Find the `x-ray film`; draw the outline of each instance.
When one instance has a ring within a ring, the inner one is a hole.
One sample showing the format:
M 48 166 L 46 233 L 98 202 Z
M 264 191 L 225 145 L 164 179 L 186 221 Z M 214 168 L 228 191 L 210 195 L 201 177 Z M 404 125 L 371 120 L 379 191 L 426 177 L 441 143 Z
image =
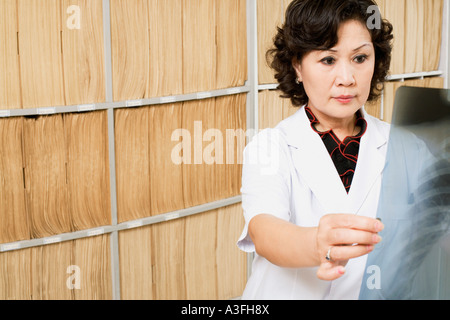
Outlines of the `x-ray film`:
M 361 286 L 360 299 L 365 300 L 391 299 L 400 300 L 450 299 L 450 90 L 423 88 L 401 87 L 396 94 L 393 119 L 377 215 L 386 227 L 380 234 L 384 240 L 368 256 L 365 275 Z

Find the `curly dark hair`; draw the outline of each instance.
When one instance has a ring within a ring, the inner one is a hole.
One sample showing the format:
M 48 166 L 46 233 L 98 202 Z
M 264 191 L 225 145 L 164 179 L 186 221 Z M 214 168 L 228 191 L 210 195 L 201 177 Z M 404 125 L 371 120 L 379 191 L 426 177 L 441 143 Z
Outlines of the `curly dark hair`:
M 356 20 L 361 22 L 366 26 L 369 19 L 373 19 L 373 12 L 369 6 L 377 6 L 373 0 L 294 0 L 287 8 L 284 26 L 277 28 L 277 33 L 274 39 L 274 47 L 269 50 L 266 55 L 267 61 L 270 67 L 275 70 L 275 78 L 279 84 L 278 89 L 283 93 L 281 97 L 290 98 L 294 106 L 301 106 L 307 104 L 309 100 L 302 83 L 296 84 L 297 75 L 291 61 L 295 58 L 299 61 L 308 53 L 314 50 L 327 50 L 333 48 L 338 42 L 338 29 L 342 23 L 351 20 Z M 391 23 L 384 19 L 380 19 L 381 24 L 373 28 L 367 28 L 371 35 L 375 51 L 375 67 L 368 101 L 376 101 L 384 87 L 384 83 L 390 67 L 392 50 L 393 28 Z

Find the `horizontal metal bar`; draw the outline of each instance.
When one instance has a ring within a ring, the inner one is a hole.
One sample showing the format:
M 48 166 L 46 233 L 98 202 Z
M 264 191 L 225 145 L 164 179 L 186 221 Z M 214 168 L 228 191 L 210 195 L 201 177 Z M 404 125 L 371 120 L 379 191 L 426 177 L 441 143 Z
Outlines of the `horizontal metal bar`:
M 37 239 L 25 240 L 2 244 L 0 246 L 0 252 L 5 252 L 40 246 L 46 245 L 84 238 L 96 236 L 104 234 L 109 234 L 116 231 L 120 231 L 152 225 L 186 217 L 198 214 L 240 203 L 242 199 L 241 195 L 208 203 L 193 207 L 183 209 L 158 215 L 121 223 L 117 225 L 111 225 L 98 227 L 91 229 L 77 231 L 69 233 L 60 234 L 48 237 Z
M 38 239 L 24 240 L 16 242 L 3 244 L 0 247 L 0 252 L 4 252 L 18 250 L 27 248 L 40 246 L 52 244 L 77 239 L 95 236 L 101 235 L 107 233 L 113 232 L 114 226 L 103 226 L 97 228 L 79 231 L 68 233 L 60 234 L 48 237 Z
M 196 100 L 200 100 L 243 93 L 247 93 L 251 90 L 249 86 L 241 86 L 239 87 L 234 87 L 209 91 L 178 95 L 160 97 L 113 102 L 105 102 L 99 103 L 68 106 L 57 106 L 21 109 L 4 109 L 0 110 L 0 118 L 28 116 L 51 115 L 56 114 L 80 112 L 121 108 L 146 106 L 155 105 L 161 105 L 165 104 Z
M 262 91 L 263 90 L 274 90 L 278 89 L 279 84 L 262 84 L 258 85 L 258 90 Z
M 104 110 L 110 108 L 115 108 L 120 107 L 123 103 L 117 102 L 115 103 L 100 103 L 85 105 L 64 106 L 48 107 L 35 108 L 23 109 L 18 109 L 0 110 L 0 118 L 30 116 L 48 115 L 68 113 L 81 112 L 93 111 L 100 110 Z
M 411 79 L 415 78 L 428 77 L 435 76 L 439 76 L 443 75 L 443 72 L 439 70 L 438 71 L 422 72 L 410 73 L 393 75 L 387 76 L 386 79 L 387 81 L 398 80 Z

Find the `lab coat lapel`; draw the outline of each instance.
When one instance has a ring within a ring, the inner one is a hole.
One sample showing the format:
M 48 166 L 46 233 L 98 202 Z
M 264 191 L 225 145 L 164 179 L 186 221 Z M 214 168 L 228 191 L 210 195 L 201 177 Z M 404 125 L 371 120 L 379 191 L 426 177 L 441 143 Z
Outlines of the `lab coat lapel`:
M 312 130 L 304 108 L 301 108 L 287 125 L 288 144 L 290 144 L 293 163 L 298 175 L 302 177 L 323 207 L 327 213 L 343 213 L 358 214 L 362 205 L 374 186 L 377 179 L 381 174 L 385 165 L 385 157 L 381 149 L 387 142 L 387 138 L 380 133 L 377 127 L 362 109 L 363 114 L 367 122 L 367 130 L 361 140 L 359 156 L 357 165 L 349 194 L 346 191 L 333 162 L 323 142 L 317 133 Z
M 302 177 L 323 207 L 327 213 L 344 213 L 347 209 L 347 194 L 336 169 L 326 148 L 319 135 L 312 130 L 304 108 L 302 108 L 293 119 L 294 120 L 290 126 L 291 132 L 287 135 L 289 138 L 288 142 L 291 148 L 293 163 L 298 175 Z
M 374 186 L 376 181 L 382 173 L 385 166 L 385 158 L 386 148 L 380 149 L 387 144 L 388 137 L 384 136 L 379 132 L 377 127 L 369 117 L 365 116 L 367 123 L 367 130 L 361 140 L 358 160 L 357 165 L 349 194 L 350 205 L 349 209 L 349 213 L 358 214 L 363 203 Z

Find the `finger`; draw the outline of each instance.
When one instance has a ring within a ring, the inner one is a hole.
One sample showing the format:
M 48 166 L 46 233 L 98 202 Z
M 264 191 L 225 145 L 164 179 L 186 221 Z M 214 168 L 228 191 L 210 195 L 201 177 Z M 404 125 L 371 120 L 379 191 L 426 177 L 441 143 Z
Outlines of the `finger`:
M 347 228 L 351 229 L 362 230 L 375 233 L 382 231 L 384 227 L 383 223 L 379 220 L 367 217 L 348 214 L 333 214 L 326 217 L 330 220 L 329 222 L 333 228 Z
M 330 258 L 334 261 L 344 261 L 363 256 L 373 251 L 374 247 L 373 245 L 356 245 L 352 246 L 333 246 L 330 252 Z
M 328 281 L 332 281 L 337 279 L 341 277 L 345 274 L 345 268 L 341 265 L 329 262 L 323 262 L 319 267 L 316 274 L 319 279 L 321 280 Z
M 330 244 L 335 245 L 347 245 L 358 244 L 373 245 L 381 242 L 382 238 L 378 234 L 370 232 L 360 230 L 350 229 L 338 228 L 336 229 L 332 229 L 328 234 L 328 239 Z

